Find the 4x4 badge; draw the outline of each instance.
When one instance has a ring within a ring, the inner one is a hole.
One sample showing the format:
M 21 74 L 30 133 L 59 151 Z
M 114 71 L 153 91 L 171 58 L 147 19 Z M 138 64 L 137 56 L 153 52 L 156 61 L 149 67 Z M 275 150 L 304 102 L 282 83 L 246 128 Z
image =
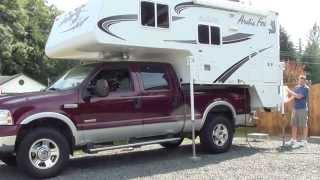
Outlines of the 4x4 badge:
M 78 108 L 78 104 L 65 104 L 62 106 L 66 109 L 74 109 Z

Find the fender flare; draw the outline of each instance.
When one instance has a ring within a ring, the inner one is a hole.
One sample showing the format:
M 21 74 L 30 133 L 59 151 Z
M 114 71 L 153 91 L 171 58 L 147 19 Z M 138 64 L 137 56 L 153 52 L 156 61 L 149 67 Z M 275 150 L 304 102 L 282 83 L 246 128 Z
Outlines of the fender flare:
M 206 121 L 208 115 L 211 110 L 217 106 L 225 106 L 230 109 L 232 113 L 233 119 L 236 119 L 236 111 L 232 104 L 226 101 L 216 101 L 212 103 L 206 108 L 206 109 L 203 114 L 203 115 L 201 123 L 201 130 L 204 125 Z
M 23 119 L 20 123 L 21 125 L 25 125 L 40 119 L 47 118 L 51 118 L 59 120 L 65 123 L 70 129 L 75 139 L 75 143 L 79 142 L 79 139 L 77 129 L 75 125 L 72 120 L 68 117 L 62 114 L 54 112 L 40 112 L 42 113 L 37 113 L 27 117 L 28 118 Z

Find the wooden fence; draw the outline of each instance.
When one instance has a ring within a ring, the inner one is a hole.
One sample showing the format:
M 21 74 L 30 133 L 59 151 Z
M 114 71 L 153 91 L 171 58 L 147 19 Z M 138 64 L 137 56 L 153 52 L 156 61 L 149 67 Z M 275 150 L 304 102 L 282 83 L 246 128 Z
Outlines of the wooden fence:
M 286 111 L 286 115 L 284 117 L 279 113 L 274 112 L 270 113 L 264 112 L 259 112 L 258 114 L 258 118 L 259 118 L 256 123 L 257 127 L 257 131 L 260 132 L 268 133 L 272 135 L 280 135 L 282 131 L 282 127 L 286 128 L 286 133 L 290 133 L 291 132 L 290 127 L 290 121 L 292 109 L 292 104 L 290 104 L 285 107 Z M 309 128 L 309 135 L 312 136 L 320 136 L 320 84 L 315 85 L 311 86 L 310 90 L 309 101 L 309 109 L 310 107 L 309 116 L 309 122 L 308 120 Z

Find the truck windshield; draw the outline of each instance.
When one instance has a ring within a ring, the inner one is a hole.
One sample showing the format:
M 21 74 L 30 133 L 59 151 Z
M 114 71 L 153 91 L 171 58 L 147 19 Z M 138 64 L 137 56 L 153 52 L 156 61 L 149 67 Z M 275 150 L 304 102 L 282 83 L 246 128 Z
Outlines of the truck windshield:
M 79 86 L 87 77 L 95 67 L 95 66 L 93 63 L 92 65 L 88 65 L 80 66 L 74 68 L 70 70 L 58 80 L 51 86 L 47 89 L 50 90 L 67 90 L 75 88 Z

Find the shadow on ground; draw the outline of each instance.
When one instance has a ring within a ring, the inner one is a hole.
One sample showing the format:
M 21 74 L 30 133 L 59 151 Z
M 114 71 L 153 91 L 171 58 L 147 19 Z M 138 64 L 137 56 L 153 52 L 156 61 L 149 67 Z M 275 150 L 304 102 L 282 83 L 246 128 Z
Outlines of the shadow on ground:
M 191 145 L 183 145 L 175 150 L 169 150 L 162 148 L 147 150 L 136 150 L 132 152 L 126 152 L 118 154 L 112 154 L 92 156 L 72 159 L 69 164 L 69 165 L 60 176 L 52 179 L 72 179 L 76 180 L 89 179 L 91 180 L 96 179 L 127 179 L 151 176 L 175 172 L 182 170 L 195 169 L 211 164 L 218 164 L 218 163 L 234 159 L 253 155 L 264 150 L 262 149 L 253 149 L 246 146 L 238 145 L 233 145 L 229 152 L 221 154 L 213 154 L 215 155 L 204 153 L 198 145 L 200 160 L 195 162 L 190 159 L 192 150 Z M 0 179 L 9 180 L 25 180 L 29 178 L 15 168 L 2 165 L 0 165 Z

